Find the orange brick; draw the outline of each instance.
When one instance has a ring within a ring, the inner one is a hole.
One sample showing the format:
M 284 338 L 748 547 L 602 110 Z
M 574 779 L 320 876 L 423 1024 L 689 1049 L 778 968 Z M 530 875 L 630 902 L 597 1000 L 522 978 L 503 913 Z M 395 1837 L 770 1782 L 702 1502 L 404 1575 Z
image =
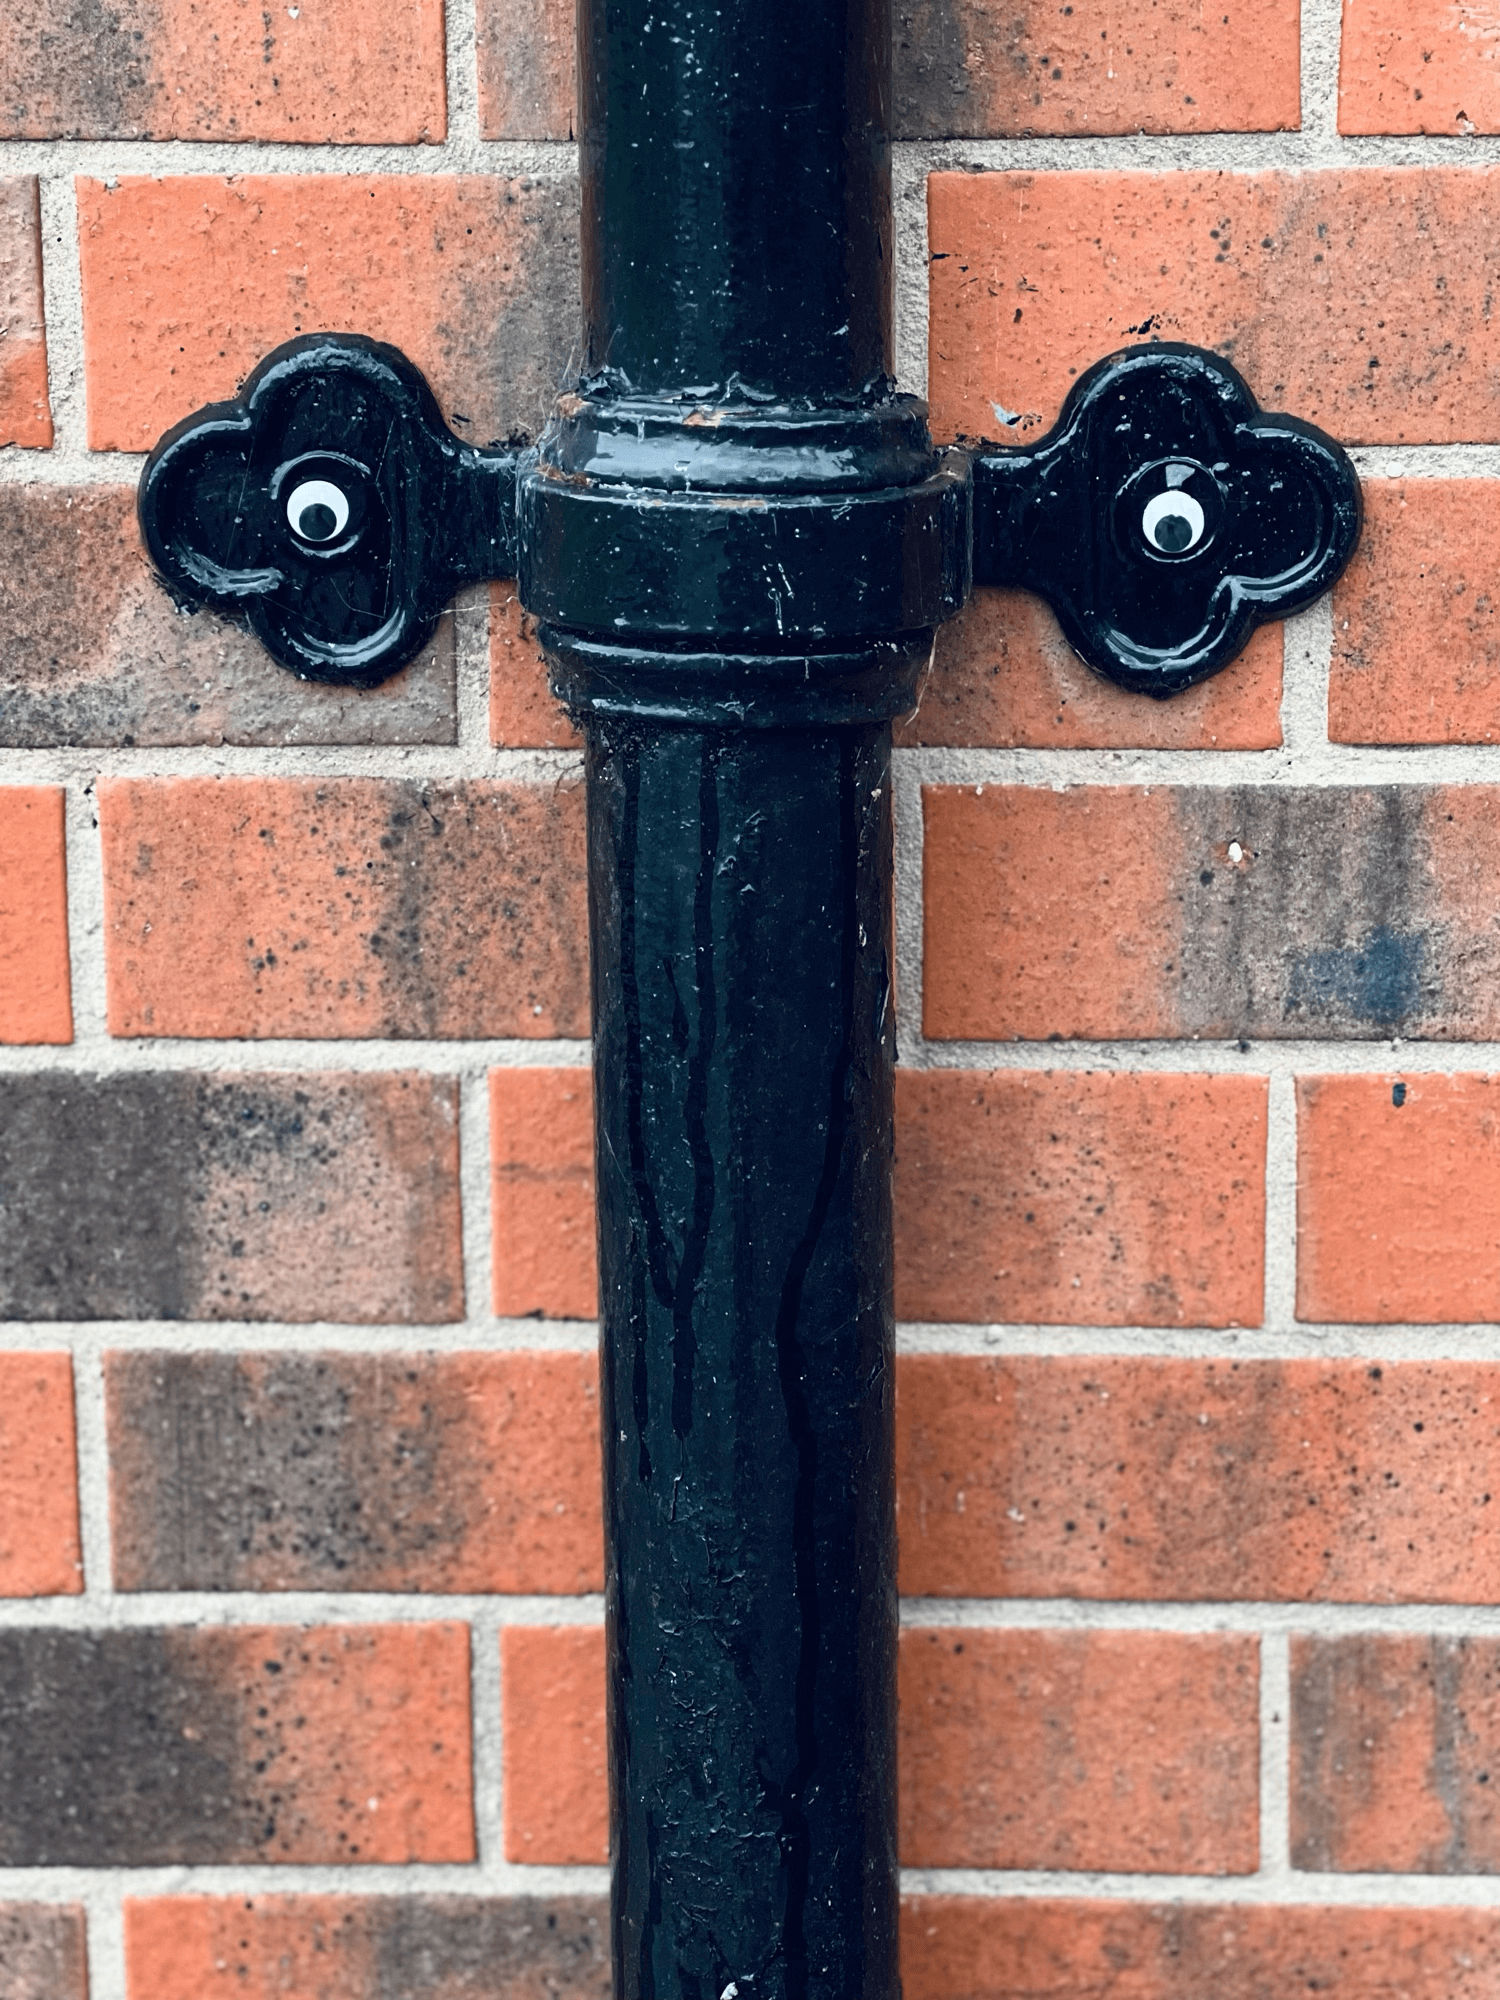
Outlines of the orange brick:
M 1500 1596 L 1500 1502 L 1491 1472 L 1500 1444 L 1500 1369 L 1490 1363 L 1176 1360 L 1126 1357 L 979 1357 L 906 1355 L 898 1366 L 897 1422 L 901 1587 L 915 1596 L 1078 1598 L 1095 1600 L 1494 1603 Z
M 495 583 L 490 588 L 490 722 L 492 742 L 498 746 L 534 748 L 577 748 L 583 740 L 548 686 L 546 661 L 535 639 L 535 622 L 522 610 L 513 583 Z
M 497 1315 L 592 1319 L 597 1316 L 594 1186 L 594 1146 L 591 1075 L 587 1069 L 506 1068 L 490 1074 L 494 1237 L 494 1310 Z
M 1122 7 L 1117 0 L 1083 0 L 1034 16 L 995 0 L 906 0 L 894 10 L 894 112 L 899 138 L 1293 130 L 1300 120 L 1299 22 L 1297 0 L 1161 0 L 1148 11 Z M 575 89 L 573 9 L 561 0 L 527 9 L 516 0 L 481 0 L 478 28 L 481 116 L 486 137 L 566 140 L 573 135 Z
M 1450 0 L 1344 0 L 1339 73 L 1338 130 L 1351 134 L 1467 134 L 1500 132 L 1500 79 L 1493 19 L 1486 11 Z
M 255 1036 L 578 1036 L 588 1029 L 581 797 L 575 787 L 371 779 L 111 780 L 98 788 L 105 860 L 110 1029 L 118 1035 Z
M 1500 375 L 1500 319 L 1487 310 L 1495 254 L 1489 222 L 1497 179 L 1493 169 L 1444 166 L 1319 172 L 939 173 L 929 180 L 931 264 L 930 392 L 937 434 L 1001 435 L 994 404 L 1023 417 L 1010 439 L 1021 442 L 1053 422 L 1072 380 L 1093 361 L 1141 335 L 1195 342 L 1227 353 L 1265 405 L 1313 420 L 1349 443 L 1452 442 L 1500 437 L 1500 402 L 1483 387 Z
M 1257 1857 L 1257 1646 L 1253 1640 L 1207 1636 L 910 1630 L 901 1640 L 901 1858 L 909 1866 L 1100 1867 L 1216 1873 L 1253 1871 Z M 596 1627 L 505 1628 L 502 1633 L 506 1857 L 539 1863 L 598 1862 L 607 1858 L 603 1633 Z
M 254 139 L 316 143 L 440 140 L 445 134 L 444 32 L 441 0 L 390 0 L 373 10 L 354 0 L 321 0 L 318 6 L 263 8 L 238 0 L 114 0 L 105 12 L 43 0 L 12 0 L 0 22 L 1 136 L 8 138 Z
M 1493 1039 L 1500 1030 L 1500 936 L 1492 917 L 1500 891 L 1500 790 L 1486 785 L 1268 786 L 1212 787 L 932 787 L 925 792 L 924 1019 L 932 1038 L 1192 1037 Z
M 576 89 L 575 6 L 564 0 L 479 0 L 477 27 L 480 120 L 484 137 L 499 139 L 567 140 L 574 136 Z
M 1500 505 L 1500 481 L 1425 480 L 1365 482 L 1365 526 L 1359 547 L 1335 594 L 1333 657 L 1328 709 L 1329 732 L 1335 741 L 1370 744 L 1487 743 L 1500 739 L 1500 605 L 1494 587 L 1500 544 L 1494 525 Z
M 353 1626 L 11 1627 L 0 1631 L 0 1857 L 5 1867 L 268 1863 L 316 1866 L 473 1861 L 468 1631 L 459 1623 Z
M 1162 0 L 1146 9 L 1111 0 L 1079 0 L 1042 10 L 1025 10 L 1005 0 L 904 0 L 896 8 L 895 99 L 897 136 L 909 138 L 1294 130 L 1301 120 L 1298 0 Z
M 128 2000 L 360 2000 L 390 2000 L 397 1994 L 423 2000 L 611 2000 L 607 1913 L 602 1899 L 568 1895 L 502 1897 L 385 1894 L 377 1896 L 222 1897 L 186 1896 L 124 1902 Z
M 1262 1314 L 1266 1084 L 1259 1077 L 929 1071 L 897 1073 L 896 1308 L 899 1319 L 1115 1325 L 1256 1325 Z
M 503 1755 L 504 1848 L 510 1861 L 558 1864 L 602 1862 L 608 1858 L 608 1808 L 604 1714 L 604 1634 L 592 1625 L 527 1628 L 507 1625 L 500 1634 Z
M 577 340 L 577 211 L 574 185 L 430 175 L 365 175 L 124 178 L 112 185 L 83 180 L 78 191 L 89 440 L 94 449 L 145 450 L 171 424 L 208 401 L 226 396 L 272 346 L 305 331 L 358 331 L 400 346 L 429 377 L 439 402 L 458 429 L 478 442 L 540 427 L 550 411 L 562 362 Z
M 1310 1870 L 1460 1875 L 1500 1873 L 1500 1808 L 1493 1795 L 1500 1759 L 1500 1644 L 1491 1639 L 1357 1634 L 1334 1639 L 1295 1638 L 1292 1647 L 1291 1841 L 1293 1867 Z
M 123 1590 L 274 1590 L 577 1593 L 603 1587 L 596 1358 L 581 1353 L 403 1354 L 150 1352 L 109 1354 L 106 1369 L 115 1585 Z
M 72 1362 L 68 1353 L 0 1353 L 0 1596 L 27 1597 L 80 1593 L 83 1585 L 79 1532 Z M 6 1963 L 0 1946 L 0 1967 Z
M 971 747 L 1260 749 L 1281 744 L 1282 627 L 1260 627 L 1230 670 L 1168 702 L 1149 701 L 1100 680 L 1074 655 L 1043 602 L 1024 593 L 980 588 L 957 619 L 940 628 L 932 667 L 915 713 L 897 726 L 896 741 L 902 745 Z
M 38 185 L 34 178 L 0 179 L 0 445 L 50 447 L 53 442 L 44 323 Z
M 1101 1869 L 1184 1874 L 1245 1874 L 1258 1867 L 1258 1642 L 1220 1635 L 960 1629 L 908 1629 L 900 1643 L 900 1853 L 904 1865 L 918 1867 Z
M 1493 1218 L 1500 1200 L 1500 1076 L 1416 1074 L 1404 1079 L 1387 1076 L 1304 1077 L 1298 1085 L 1298 1315 L 1312 1321 L 1439 1323 L 1500 1320 L 1500 1267 L 1495 1260 Z
M 1277 2000 L 1294 1994 L 1341 2000 L 1493 2000 L 1500 1945 L 1500 1918 L 1492 1909 L 1328 1907 L 1278 1903 L 1111 1902 L 1006 1896 L 913 1898 L 902 1909 L 901 1958 L 905 2000 L 1099 2000 L 1206 2000 Z
M 0 1044 L 70 1043 L 73 1038 L 69 960 L 63 792 L 60 788 L 0 786 Z

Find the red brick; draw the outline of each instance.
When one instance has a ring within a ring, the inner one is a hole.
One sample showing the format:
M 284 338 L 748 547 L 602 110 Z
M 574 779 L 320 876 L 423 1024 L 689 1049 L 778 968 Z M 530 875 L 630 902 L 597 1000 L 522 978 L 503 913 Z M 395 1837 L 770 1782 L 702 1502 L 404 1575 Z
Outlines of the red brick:
M 463 1318 L 456 1082 L 430 1075 L 138 1072 L 101 1077 L 54 1071 L 0 1078 L 0 1317 L 39 1320 L 137 1318 L 436 1323 Z
M 0 179 L 0 444 L 49 448 L 53 442 L 44 326 L 38 185 L 33 178 Z
M 0 23 L 0 138 L 253 139 L 315 143 L 439 140 L 445 136 L 444 32 L 441 0 L 388 0 L 375 10 L 350 0 L 264 10 L 245 4 L 204 5 L 202 0 L 116 0 L 103 12 L 78 0 L 13 0 Z
M 940 629 L 932 668 L 915 714 L 897 726 L 899 744 L 966 747 L 1260 749 L 1281 743 L 1282 638 L 1280 626 L 1261 627 L 1231 669 L 1170 702 L 1147 701 L 1096 678 L 1072 652 L 1043 602 L 1020 592 L 979 589 L 959 617 Z
M 575 748 L 581 744 L 581 737 L 548 686 L 546 661 L 535 638 L 535 623 L 521 608 L 514 584 L 506 582 L 490 586 L 490 722 L 492 742 L 498 746 L 533 748 Z
M 1500 1811 L 1493 1786 L 1500 1781 L 1500 1645 L 1493 1639 L 1357 1634 L 1334 1639 L 1295 1638 L 1292 1647 L 1291 1837 L 1293 1867 L 1310 1870 L 1460 1875 L 1500 1873 Z
M 82 1907 L 72 1905 L 9 1903 L 0 1905 L 0 2000 L 88 2000 L 85 1916 Z
M 1500 132 L 1500 87 L 1493 17 L 1481 9 L 1447 0 L 1344 0 L 1339 75 L 1338 130 L 1351 134 L 1466 134 Z
M 73 1038 L 68 935 L 64 813 L 65 795 L 60 788 L 0 786 L 0 1044 L 70 1043 Z
M 896 9 L 895 100 L 897 135 L 909 138 L 1294 130 L 1301 120 L 1298 0 L 1229 0 L 1207 7 L 1198 0 L 1160 0 L 1148 9 L 1120 6 L 1117 0 L 1073 0 L 1073 4 L 1026 11 L 1005 0 L 904 0 Z
M 1260 1318 L 1265 1086 L 1257 1079 L 944 1073 L 897 1073 L 897 1307 L 903 1318 L 1022 1319 L 1105 1324 L 1255 1323 Z M 522 1069 L 495 1071 L 492 1080 L 495 1312 L 588 1319 L 596 1314 L 592 1142 L 587 1071 Z
M 205 402 L 228 395 L 269 348 L 303 331 L 359 331 L 397 345 L 428 375 L 440 404 L 461 432 L 479 442 L 539 427 L 551 410 L 562 362 L 577 340 L 577 199 L 575 186 L 491 177 L 365 175 L 122 178 L 78 185 L 89 441 L 95 449 L 145 450 L 170 425 Z
M 1083 0 L 1035 18 L 995 0 L 906 0 L 895 16 L 894 105 L 896 135 L 900 138 L 1294 130 L 1300 120 L 1300 56 L 1297 0 L 1229 0 L 1208 10 L 1195 0 L 1172 0 L 1126 15 L 1110 0 Z M 528 10 L 516 0 L 480 0 L 478 39 L 482 128 L 490 138 L 565 139 L 573 136 L 575 92 L 573 10 L 564 0 L 548 0 Z
M 83 1585 L 79 1523 L 72 1362 L 68 1353 L 0 1352 L 0 1597 L 32 1597 L 80 1593 Z M 5 1964 L 0 1944 L 0 1974 Z M 0 1978 L 0 2000 L 6 1999 Z
M 569 1594 L 601 1589 L 603 1577 L 595 1356 L 565 1352 L 474 1354 L 210 1353 L 143 1351 L 106 1357 L 115 1585 L 124 1590 L 330 1590 Z
M 1101 1867 L 1207 1873 L 1252 1872 L 1257 1862 L 1257 1646 L 1253 1640 L 1207 1636 L 996 1631 L 907 1631 L 901 1639 L 901 1852 L 906 1866 Z M 603 1635 L 598 1627 L 508 1628 L 501 1633 L 506 1858 L 537 1863 L 599 1862 L 607 1858 Z
M 577 787 L 382 779 L 154 779 L 110 780 L 98 788 L 105 864 L 109 1026 L 116 1035 L 526 1037 L 587 1034 L 588 1018 L 581 797 Z
M 447 618 L 419 660 L 376 690 L 357 690 L 299 680 L 278 666 L 246 631 L 214 615 L 181 616 L 150 572 L 137 530 L 132 486 L 0 486 L 0 542 L 10 558 L 0 571 L 0 744 L 29 748 L 59 745 L 133 746 L 238 743 L 274 746 L 344 742 L 452 743 L 456 736 L 454 621 Z
M 607 1911 L 601 1898 L 567 1896 L 486 1898 L 428 1895 L 241 1897 L 184 1896 L 124 1902 L 128 2000 L 364 2000 L 587 2000 L 610 2000 Z
M 1491 1910 L 1335 1907 L 1281 1904 L 1128 1903 L 1001 1896 L 913 1898 L 903 1909 L 901 1953 L 904 2000 L 1159 2000 L 1285 2000 L 1294 1993 L 1326 2000 L 1493 2000 L 1500 1945 L 1500 1915 Z
M 1298 1085 L 1298 1315 L 1312 1321 L 1433 1323 L 1500 1320 L 1500 1267 L 1495 1260 L 1493 1218 L 1500 1199 L 1500 1076 L 1418 1074 L 1402 1079 L 1386 1075 L 1305 1077 Z
M 1500 1369 L 1491 1363 L 1177 1360 L 1125 1357 L 979 1357 L 905 1356 L 898 1367 L 897 1427 L 902 1589 L 917 1596 L 1075 1598 L 1095 1600 L 1494 1603 L 1500 1596 L 1500 1493 L 1491 1493 L 1494 1456 L 1500 1449 Z
M 1258 1641 L 1221 1635 L 962 1629 L 909 1629 L 900 1638 L 900 1853 L 905 1866 L 926 1867 L 1089 1869 L 1184 1874 L 1252 1874 L 1258 1865 Z
M 102 1866 L 264 1862 L 308 1866 L 473 1860 L 468 1631 L 462 1624 L 327 1626 L 0 1629 L 0 1866 Z
M 500 1631 L 503 1774 L 504 1849 L 508 1861 L 554 1864 L 595 1863 L 608 1859 L 608 1807 L 604 1714 L 604 1635 L 595 1626 L 505 1627 Z
M 1228 354 L 1266 406 L 1313 420 L 1349 443 L 1452 442 L 1500 437 L 1500 321 L 1486 305 L 1500 272 L 1500 252 L 1489 224 L 1497 178 L 1492 168 L 1361 168 L 1346 171 L 934 174 L 929 183 L 931 270 L 930 391 L 937 434 L 999 435 L 995 402 L 1023 418 L 1007 435 L 1021 442 L 1054 420 L 1071 382 L 1090 363 L 1141 334 L 1203 344 Z
M 592 1319 L 597 1316 L 592 1099 L 591 1076 L 587 1069 L 506 1068 L 491 1073 L 492 1184 L 494 1236 L 494 1310 L 497 1315 Z
M 1262 1314 L 1266 1084 L 1253 1077 L 1013 1072 L 897 1072 L 896 1309 L 899 1319 L 1113 1325 L 1256 1325 Z
M 574 136 L 576 90 L 575 7 L 568 0 L 478 0 L 477 48 L 481 129 L 485 137 L 499 139 L 568 140 Z
M 924 1000 L 926 1033 L 936 1038 L 1263 1037 L 1493 1039 L 1500 1031 L 1500 939 L 1492 915 L 1500 896 L 1500 792 L 1487 785 L 1286 786 L 1258 784 L 1223 788 L 935 787 L 926 791 Z
M 1328 706 L 1329 734 L 1335 741 L 1367 744 L 1486 743 L 1500 739 L 1500 609 L 1493 585 L 1500 544 L 1492 526 L 1500 506 L 1500 481 L 1425 480 L 1364 482 L 1365 525 L 1359 547 L 1335 594 L 1333 657 Z

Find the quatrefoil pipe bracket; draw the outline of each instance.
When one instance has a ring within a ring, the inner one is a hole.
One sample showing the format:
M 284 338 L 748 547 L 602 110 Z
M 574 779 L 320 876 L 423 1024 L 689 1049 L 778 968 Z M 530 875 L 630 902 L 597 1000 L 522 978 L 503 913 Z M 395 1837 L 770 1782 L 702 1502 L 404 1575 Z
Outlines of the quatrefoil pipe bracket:
M 1047 600 L 1071 646 L 1096 674 L 1124 688 L 1162 699 L 1219 673 L 1242 650 L 1256 625 L 1301 611 L 1332 587 L 1356 547 L 1361 525 L 1360 483 L 1348 455 L 1319 429 L 1290 416 L 1264 414 L 1232 365 L 1202 348 L 1162 343 L 1123 351 L 1096 364 L 1075 383 L 1055 428 L 1028 449 L 975 454 L 974 571 L 975 582 L 1023 587 Z
M 634 398 L 608 383 L 563 398 L 538 450 L 476 447 L 450 431 L 423 376 L 396 350 L 356 336 L 318 334 L 275 350 L 232 400 L 208 407 L 169 432 L 149 458 L 138 497 L 142 534 L 159 573 L 180 606 L 211 608 L 248 626 L 280 663 L 304 678 L 370 688 L 412 661 L 464 584 L 519 575 L 522 601 L 541 621 L 560 691 L 575 707 L 630 705 L 633 679 L 652 714 L 767 722 L 801 684 L 801 719 L 837 720 L 869 701 L 891 713 L 908 700 L 934 627 L 959 609 L 972 582 L 1026 588 L 1050 603 L 1071 646 L 1098 676 L 1162 699 L 1216 674 L 1241 651 L 1256 624 L 1300 610 L 1330 588 L 1355 548 L 1361 517 L 1359 483 L 1346 453 L 1308 423 L 1263 413 L 1231 364 L 1199 348 L 1154 343 L 1106 358 L 1077 381 L 1054 428 L 1028 448 L 933 452 L 920 403 L 888 393 L 856 409 L 714 405 Z
M 409 663 L 429 641 L 445 608 L 464 584 L 515 573 L 515 450 L 480 450 L 450 431 L 422 374 L 397 349 L 357 336 L 316 334 L 280 346 L 254 370 L 237 398 L 207 407 L 168 432 L 150 455 L 138 491 L 138 514 L 144 541 L 167 590 L 183 608 L 208 607 L 248 627 L 279 663 L 303 679 L 374 687 Z

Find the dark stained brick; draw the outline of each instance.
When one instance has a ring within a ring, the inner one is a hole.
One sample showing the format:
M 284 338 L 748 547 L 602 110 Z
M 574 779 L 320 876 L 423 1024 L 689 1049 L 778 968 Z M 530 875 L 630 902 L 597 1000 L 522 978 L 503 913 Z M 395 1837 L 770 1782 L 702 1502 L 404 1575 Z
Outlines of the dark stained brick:
M 1500 1648 L 1494 1639 L 1365 1633 L 1292 1641 L 1291 1839 L 1293 1867 L 1307 1870 L 1463 1875 L 1500 1873 Z
M 438 0 L 386 0 L 376 9 L 354 0 L 322 0 L 315 7 L 207 7 L 190 0 L 8 0 L 0 25 L 0 138 L 262 139 L 297 142 L 406 142 L 441 139 L 444 135 L 443 10 Z
M 896 135 L 903 138 L 1213 132 L 1295 129 L 1300 121 L 1297 0 L 1219 0 L 1210 8 L 1191 0 L 1160 0 L 1122 15 L 1110 0 L 1080 0 L 1040 7 L 1009 0 L 899 0 L 895 10 L 894 86 Z
M 227 1318 L 429 1323 L 462 1317 L 455 1083 L 429 1076 L 141 1073 L 105 1078 L 52 1073 L 0 1078 L 0 1313 L 9 1318 Z
M 0 545 L 8 552 L 0 571 L 0 744 L 13 747 L 372 742 L 452 743 L 456 729 L 454 620 L 448 617 L 419 661 L 376 690 L 360 691 L 300 681 L 275 664 L 251 636 L 218 616 L 180 614 L 150 573 L 137 531 L 132 487 L 0 486 Z
M 1167 2000 L 1409 2000 L 1493 2000 L 1500 1949 L 1500 1916 L 1494 1909 L 1329 1907 L 1311 1905 L 1158 1903 L 1004 1896 L 913 1898 L 902 1909 L 901 1954 L 905 2000 Z
M 133 1353 L 111 1354 L 106 1362 L 116 1586 L 127 1590 L 300 1589 L 578 1593 L 603 1587 L 595 1357 L 572 1353 L 428 1355 Z
M 367 1898 L 325 1895 L 289 1897 L 175 1897 L 125 1902 L 125 1933 L 130 2000 L 354 2000 L 611 2000 L 607 1914 L 603 1900 L 581 1896 L 481 1898 L 398 1895 Z
M 53 441 L 44 322 L 38 183 L 34 178 L 0 179 L 0 326 L 4 332 L 0 350 L 0 443 L 47 448 Z
M 1147 1037 L 1489 1038 L 1500 1032 L 1500 933 L 1492 919 L 1500 893 L 1500 791 L 1490 785 L 1371 787 L 930 788 L 926 795 L 925 1024 L 930 1035 L 984 1038 Z
M 110 1030 L 119 1035 L 476 1037 L 586 1035 L 588 1006 L 582 795 L 579 785 L 377 779 L 152 779 L 104 781 L 99 790 L 106 879 L 106 939 Z
M 457 1624 L 403 1626 L 147 1628 L 102 1631 L 15 1629 L 0 1632 L 0 1866 L 93 1866 L 258 1861 L 315 1864 L 469 1860 L 473 1854 L 467 1629 Z
M 70 1905 L 12 1903 L 0 1905 L 0 2000 L 87 2000 L 86 1938 L 83 1909 Z
M 476 34 L 480 116 L 486 138 L 567 140 L 573 138 L 576 100 L 575 9 L 570 0 L 480 0 Z

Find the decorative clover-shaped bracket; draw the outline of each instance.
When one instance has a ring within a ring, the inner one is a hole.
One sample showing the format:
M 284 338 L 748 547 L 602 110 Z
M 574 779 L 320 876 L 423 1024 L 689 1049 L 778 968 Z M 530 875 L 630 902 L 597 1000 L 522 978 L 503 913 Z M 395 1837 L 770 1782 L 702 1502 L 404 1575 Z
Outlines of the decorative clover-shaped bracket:
M 254 370 L 238 399 L 206 408 L 168 433 L 150 456 L 137 501 L 144 540 L 168 589 L 183 607 L 207 606 L 247 624 L 276 659 L 304 679 L 375 686 L 410 661 L 430 639 L 443 609 L 466 582 L 515 574 L 515 452 L 478 450 L 450 432 L 421 373 L 395 349 L 360 337 L 319 334 L 282 345 Z
M 538 452 L 477 448 L 451 433 L 423 377 L 398 351 L 355 336 L 311 335 L 278 349 L 251 375 L 241 395 L 179 424 L 150 455 L 138 501 L 144 538 L 164 581 L 182 606 L 208 606 L 248 624 L 278 661 L 303 678 L 372 687 L 413 659 L 463 584 L 520 573 L 523 597 L 561 646 L 571 631 L 614 648 L 627 633 L 641 661 L 696 643 L 696 659 L 742 654 L 749 637 L 818 673 L 844 640 L 867 646 L 879 631 L 905 646 L 962 603 L 972 534 L 974 581 L 1027 587 L 1051 603 L 1069 641 L 1093 671 L 1126 688 L 1163 698 L 1209 677 L 1236 656 L 1255 624 L 1299 610 L 1331 586 L 1353 550 L 1361 521 L 1358 481 L 1345 453 L 1308 424 L 1262 413 L 1229 364 L 1197 348 L 1153 344 L 1100 362 L 1075 385 L 1056 428 L 1029 450 L 979 449 L 970 460 L 932 455 L 919 404 L 899 398 L 856 411 L 717 411 L 566 396 Z
M 1076 382 L 1055 429 L 1027 451 L 984 452 L 975 459 L 974 581 L 1024 587 L 1047 599 L 1072 647 L 1095 672 L 1120 686 L 1158 697 L 1170 696 L 1219 672 L 1243 647 L 1255 625 L 1300 611 L 1332 586 L 1354 550 L 1362 518 L 1359 482 L 1346 453 L 1323 433 L 1292 417 L 1263 414 L 1233 367 L 1197 347 L 1159 344 L 1125 351 L 1098 363 Z

